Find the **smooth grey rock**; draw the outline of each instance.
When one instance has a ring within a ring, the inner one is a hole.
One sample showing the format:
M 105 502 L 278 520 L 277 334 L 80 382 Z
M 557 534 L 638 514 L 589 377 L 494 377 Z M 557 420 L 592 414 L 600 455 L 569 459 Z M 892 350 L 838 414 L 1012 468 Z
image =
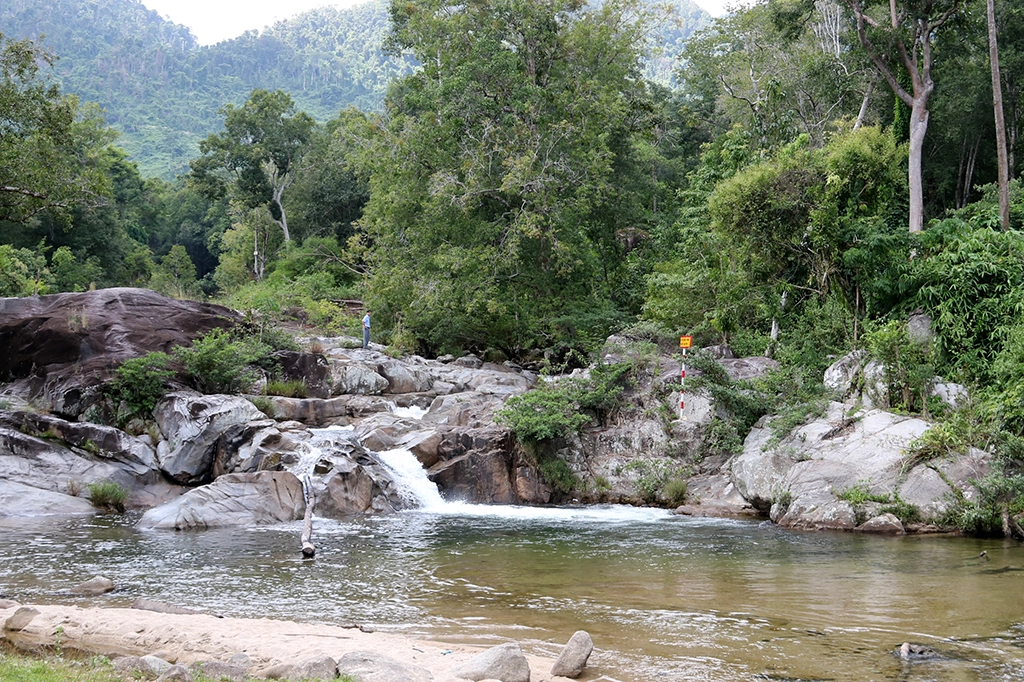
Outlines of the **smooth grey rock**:
M 180 665 L 172 665 L 169 669 L 158 677 L 156 682 L 193 682 L 193 677 L 189 671 L 184 667 Z
M 761 356 L 753 356 L 744 358 L 724 358 L 717 360 L 724 368 L 732 381 L 750 380 L 756 378 L 762 377 L 779 368 L 780 364 L 776 360 Z
M 58 492 L 36 488 L 22 483 L 0 479 L 0 516 L 60 516 L 87 515 L 96 513 L 96 508 L 87 500 Z M 2 434 L 0 434 L 0 442 L 2 442 Z
M 406 664 L 381 654 L 373 652 L 358 651 L 343 655 L 338 661 L 337 668 L 339 675 L 349 675 L 357 682 L 432 682 L 434 678 L 430 672 L 419 667 Z
M 30 623 L 39 613 L 37 609 L 26 606 L 20 606 L 11 616 L 7 618 L 4 624 L 4 630 L 14 632 L 20 631 L 27 627 Z
M 299 680 L 334 680 L 337 676 L 337 664 L 336 660 L 329 656 L 325 655 L 305 661 L 295 666 L 289 677 L 290 679 Z
M 862 397 L 865 409 L 875 408 L 884 409 L 890 407 L 890 399 L 888 385 L 887 374 L 885 366 L 875 360 L 871 360 L 862 368 L 863 382 L 863 388 Z
M 143 610 L 160 613 L 185 615 L 198 614 L 204 613 L 198 610 L 182 607 L 161 601 L 138 598 L 131 604 L 130 608 L 138 610 Z
M 892 535 L 901 535 L 905 533 L 904 527 L 899 518 L 889 512 L 878 516 L 873 517 L 864 523 L 854 529 L 859 532 Z
M 213 660 L 215 661 L 204 661 L 194 663 L 191 667 L 191 671 L 213 680 L 233 682 L 245 682 L 249 671 L 245 668 Z
M 937 398 L 949 407 L 955 410 L 959 408 L 966 403 L 969 398 L 969 392 L 966 386 L 956 383 L 943 381 L 939 376 L 928 387 L 927 396 Z
M 433 382 L 431 375 L 417 368 L 411 367 L 407 363 L 396 360 L 386 360 L 379 365 L 379 372 L 388 382 L 387 393 L 394 394 L 419 393 L 429 391 Z
M 253 661 L 249 655 L 243 652 L 235 653 L 229 660 L 228 663 L 233 666 L 240 668 L 247 671 L 252 668 L 254 664 Z
M 480 358 L 473 354 L 468 354 L 454 360 L 452 364 L 471 369 L 480 369 L 484 363 Z
M 775 442 L 770 426 L 760 421 L 745 439 L 743 452 L 731 459 L 728 466 L 736 488 L 753 506 L 766 512 L 771 509 L 773 501 L 785 495 L 791 502 L 774 521 L 784 526 L 812 529 L 853 529 L 856 525 L 856 513 L 850 505 L 836 496 L 843 491 L 866 483 L 872 493 L 891 495 L 904 467 L 904 451 L 910 443 L 921 436 L 930 425 L 922 420 L 893 414 L 879 410 L 869 410 L 850 416 L 842 403 L 830 403 L 826 414 L 802 426 Z
M 591 636 L 586 631 L 580 630 L 572 636 L 557 659 L 551 670 L 552 675 L 575 678 L 582 674 L 594 646 Z
M 175 500 L 147 511 L 138 523 L 138 528 L 186 530 L 219 527 L 245 526 L 283 522 L 302 519 L 305 509 L 302 485 L 296 476 L 289 472 L 262 472 L 224 475 L 211 484 L 192 491 Z
M 165 440 L 158 445 L 157 455 L 162 471 L 175 482 L 185 485 L 196 485 L 212 480 L 217 441 L 229 430 L 253 422 L 263 422 L 267 417 L 248 400 L 240 396 L 220 395 L 202 395 L 179 392 L 170 394 L 158 403 L 154 412 L 156 422 Z
M 858 349 L 846 355 L 835 362 L 824 371 L 823 384 L 841 398 L 845 398 L 856 385 L 857 381 L 861 374 L 862 369 L 869 355 L 866 350 Z
M 172 668 L 172 664 L 154 655 L 148 655 L 138 658 L 139 669 L 154 676 L 159 676 L 167 672 Z
M 111 579 L 100 576 L 96 576 L 71 588 L 70 591 L 74 594 L 89 596 L 97 596 L 111 592 L 115 589 L 114 583 Z
M 120 673 L 132 673 L 140 670 L 141 668 L 140 657 L 134 656 L 120 656 L 112 659 L 112 666 L 115 672 Z
M 919 308 L 910 314 L 907 324 L 907 330 L 908 338 L 913 342 L 920 345 L 929 345 L 936 337 L 933 321 L 930 315 Z
M 504 682 L 530 682 L 530 667 L 517 642 L 510 642 L 492 648 L 476 656 L 464 663 L 451 669 L 451 674 L 458 678 L 476 681 L 495 679 Z
M 344 363 L 335 360 L 332 364 L 333 387 L 331 392 L 335 395 L 351 394 L 362 395 L 378 395 L 384 392 L 389 386 L 388 379 L 380 375 L 372 366 L 361 363 Z

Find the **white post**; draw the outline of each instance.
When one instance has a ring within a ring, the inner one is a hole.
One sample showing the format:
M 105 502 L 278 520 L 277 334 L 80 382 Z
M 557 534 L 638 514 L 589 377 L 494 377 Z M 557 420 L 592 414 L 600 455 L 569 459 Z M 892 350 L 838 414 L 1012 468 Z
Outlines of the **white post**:
M 680 396 L 679 419 L 683 421 L 685 384 L 686 368 L 685 362 L 686 356 L 686 348 L 682 348 L 681 375 Z

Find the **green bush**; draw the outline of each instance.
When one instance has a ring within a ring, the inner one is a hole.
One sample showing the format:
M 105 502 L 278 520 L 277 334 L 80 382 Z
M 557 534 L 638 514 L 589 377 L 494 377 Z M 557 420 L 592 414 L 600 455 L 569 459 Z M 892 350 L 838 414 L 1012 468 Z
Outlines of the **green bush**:
M 174 356 L 185 368 L 197 388 L 205 393 L 236 393 L 251 386 L 258 377 L 252 366 L 259 364 L 268 365 L 270 360 L 270 348 L 253 338 L 236 340 L 224 329 L 216 329 L 194 341 L 191 347 L 179 347 L 174 350 Z
M 662 494 L 669 506 L 677 507 L 685 503 L 688 491 L 688 485 L 686 480 L 681 478 L 675 478 L 667 481 L 663 487 Z
M 166 393 L 166 383 L 175 373 L 167 367 L 171 358 L 163 352 L 153 352 L 144 356 L 127 360 L 115 371 L 115 379 L 106 387 L 105 392 L 114 403 L 119 415 L 118 420 L 119 424 L 123 424 L 135 417 L 151 418 L 156 404 Z M 126 408 L 126 412 L 119 412 L 122 405 Z
M 286 381 L 278 380 L 268 381 L 266 386 L 265 393 L 269 395 L 297 398 L 303 398 L 307 397 L 307 387 L 304 381 L 300 380 L 290 380 Z
M 568 494 L 580 488 L 581 482 L 568 465 L 561 457 L 552 454 L 541 458 L 538 464 L 538 469 L 544 481 L 556 491 L 561 493 Z
M 542 383 L 535 389 L 519 396 L 513 396 L 496 415 L 496 420 L 510 428 L 520 442 L 535 442 L 567 436 L 578 432 L 595 417 L 601 423 L 610 411 L 616 407 L 620 395 L 624 389 L 623 384 L 632 368 L 632 363 L 600 364 L 590 369 L 589 377 L 568 377 L 554 383 Z
M 124 503 L 128 495 L 128 491 L 114 481 L 103 481 L 101 482 L 91 483 L 87 486 L 90 501 L 95 507 L 106 509 L 113 509 L 123 513 L 124 510 Z
M 890 404 L 892 408 L 909 412 L 927 412 L 926 392 L 936 373 L 932 358 L 932 352 L 929 347 L 913 341 L 909 338 L 906 322 L 894 319 L 866 333 L 864 339 L 871 354 L 877 361 L 884 365 Z

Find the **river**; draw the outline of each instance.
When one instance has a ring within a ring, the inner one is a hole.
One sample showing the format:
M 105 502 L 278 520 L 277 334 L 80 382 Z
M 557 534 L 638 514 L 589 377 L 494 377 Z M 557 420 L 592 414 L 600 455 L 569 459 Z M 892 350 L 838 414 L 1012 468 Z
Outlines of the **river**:
M 620 507 L 554 508 L 484 507 L 453 504 L 381 517 L 344 521 L 316 519 L 317 558 L 305 561 L 299 554 L 299 523 L 254 529 L 177 532 L 135 530 L 132 515 L 69 519 L 0 519 L 0 593 L 22 601 L 127 605 L 140 596 L 233 616 L 263 616 L 344 624 L 353 622 L 420 637 L 485 645 L 513 638 L 532 651 L 554 653 L 577 629 L 589 630 L 597 646 L 586 676 L 633 682 L 656 680 L 889 680 L 912 681 L 1023 680 L 1024 676 L 1024 551 L 1018 543 L 945 537 L 871 537 L 849 534 L 791 532 L 762 523 L 677 517 L 660 510 Z M 98 573 L 113 578 L 119 589 L 101 599 L 75 598 L 61 591 Z M 907 664 L 894 653 L 904 640 L 929 646 L 937 657 Z

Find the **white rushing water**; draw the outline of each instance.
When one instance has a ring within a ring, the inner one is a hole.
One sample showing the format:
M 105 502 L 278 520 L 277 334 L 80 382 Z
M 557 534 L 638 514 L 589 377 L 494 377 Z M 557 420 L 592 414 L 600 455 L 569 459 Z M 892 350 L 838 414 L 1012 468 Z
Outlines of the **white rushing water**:
M 422 420 L 428 410 L 417 406 L 400 407 L 392 403 L 390 407 L 390 412 L 400 417 L 415 420 Z
M 539 521 L 599 522 L 605 524 L 645 522 L 653 522 L 670 518 L 672 513 L 663 509 L 633 507 L 622 505 L 601 505 L 570 507 L 542 507 L 490 504 L 475 504 L 458 501 L 444 501 L 435 483 L 429 479 L 426 471 L 413 453 L 406 449 L 399 448 L 378 453 L 379 460 L 389 471 L 401 497 L 417 507 L 416 512 L 453 516 Z

